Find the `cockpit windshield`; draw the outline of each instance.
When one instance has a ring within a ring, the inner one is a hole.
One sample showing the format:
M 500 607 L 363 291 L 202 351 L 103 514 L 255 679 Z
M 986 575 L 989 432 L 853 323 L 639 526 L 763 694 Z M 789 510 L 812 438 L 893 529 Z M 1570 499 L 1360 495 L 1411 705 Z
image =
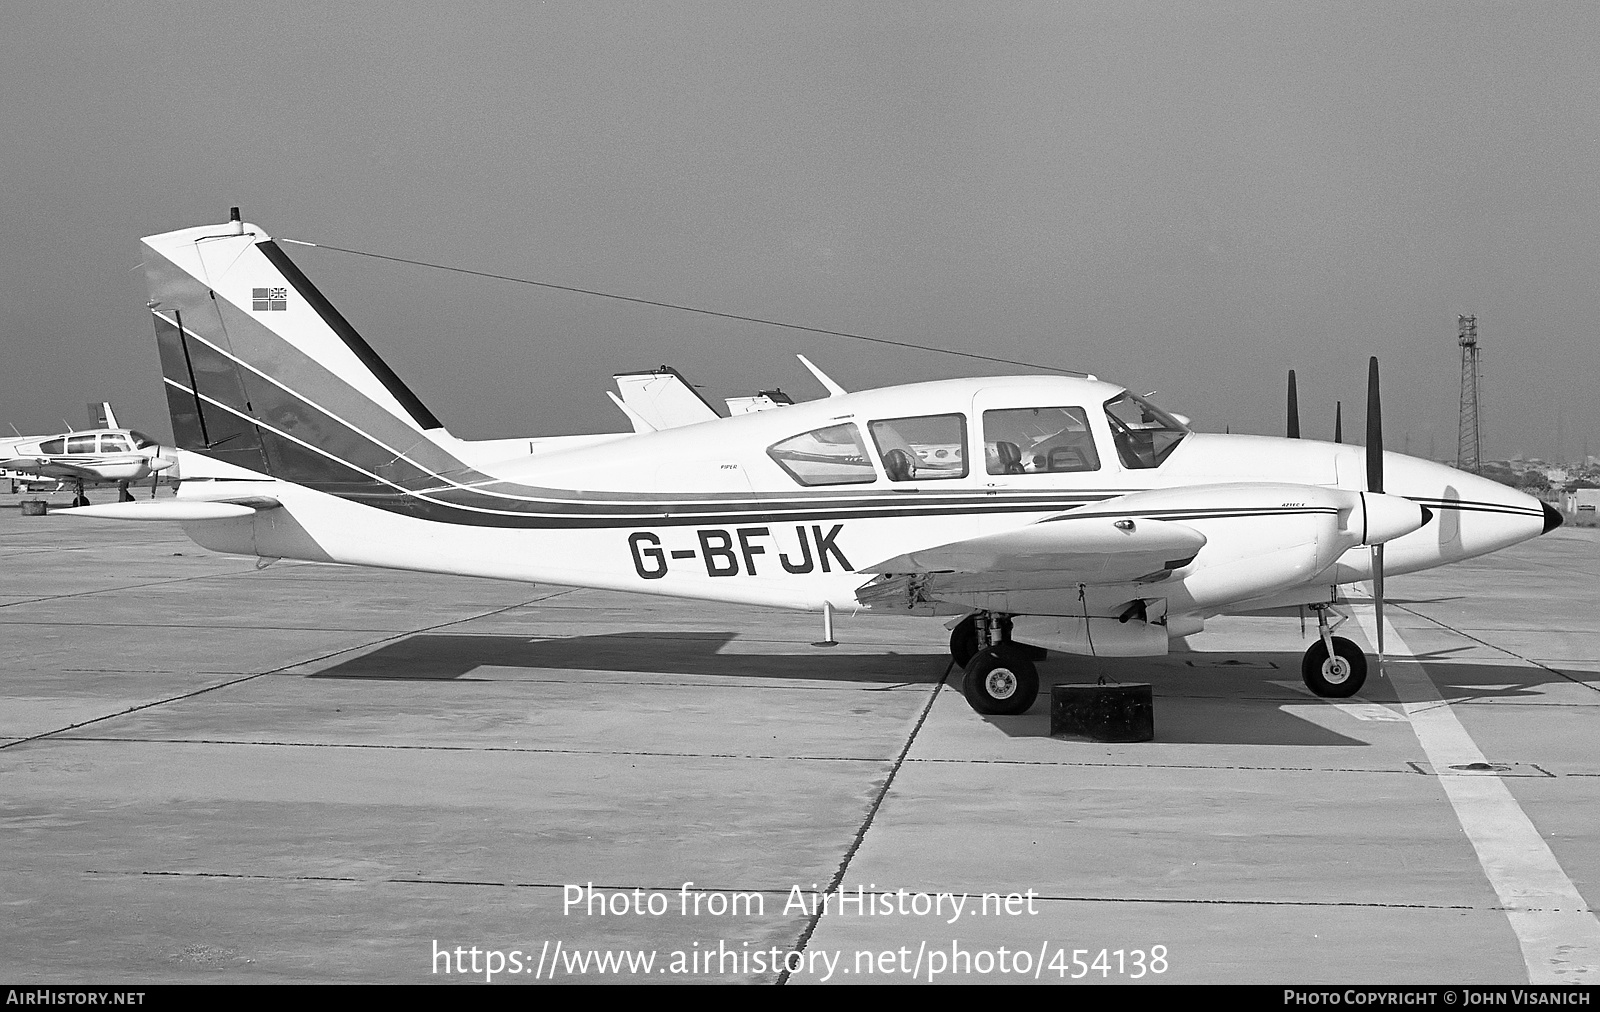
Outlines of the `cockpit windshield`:
M 1124 466 L 1134 470 L 1159 467 L 1189 431 L 1185 425 L 1137 395 L 1125 391 L 1105 404 L 1107 418 L 1119 457 Z
M 133 439 L 135 447 L 141 449 L 158 445 L 156 440 L 136 430 L 130 430 L 130 434 Z
M 766 453 L 801 485 L 810 486 L 862 483 L 877 481 L 877 473 L 867 454 L 865 445 L 855 424 L 846 422 L 790 437 L 769 447 Z

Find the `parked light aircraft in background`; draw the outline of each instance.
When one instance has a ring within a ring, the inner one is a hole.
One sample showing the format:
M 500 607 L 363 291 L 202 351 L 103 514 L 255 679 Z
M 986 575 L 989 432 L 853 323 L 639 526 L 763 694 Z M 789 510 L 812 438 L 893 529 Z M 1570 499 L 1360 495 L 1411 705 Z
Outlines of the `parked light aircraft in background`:
M 669 366 L 663 365 L 653 370 L 614 374 L 620 395 L 608 393 L 613 402 L 626 414 L 636 432 L 649 432 L 717 419 L 721 417 L 681 374 Z M 792 404 L 794 400 L 780 390 L 762 391 L 754 396 L 726 399 L 730 414 L 741 414 Z M 801 361 L 814 370 L 810 363 L 801 356 Z
M 1219 613 L 1299 606 L 1315 610 L 1320 632 L 1305 653 L 1302 677 L 1318 695 L 1347 697 L 1362 686 L 1368 662 L 1358 646 L 1335 635 L 1344 585 L 1372 580 L 1381 610 L 1384 573 L 1407 573 L 1491 552 L 1553 529 L 1560 516 L 1532 497 L 1440 464 L 1382 451 L 1375 359 L 1370 370 L 1367 448 L 1297 439 L 1200 433 L 1128 389 L 1090 376 L 1045 375 L 952 379 L 850 393 L 818 372 L 830 396 L 722 417 L 672 390 L 654 420 L 639 406 L 628 411 L 636 432 L 480 443 L 454 438 L 262 229 L 234 221 L 146 237 L 145 262 L 165 387 L 185 478 L 177 499 L 84 507 L 72 515 L 178 520 L 192 539 L 216 551 L 560 584 L 821 611 L 829 625 L 835 608 L 951 617 L 951 654 L 966 667 L 965 696 L 980 713 L 1021 713 L 1035 701 L 1039 647 L 1091 655 L 1157 655 Z
M 0 468 L 0 481 L 10 481 L 13 495 L 20 490 L 26 493 L 31 493 L 39 488 L 48 488 L 53 491 L 61 488 L 65 483 L 60 480 L 42 477 L 31 472 L 23 471 L 15 471 L 8 468 Z
M 155 477 L 177 464 L 171 447 L 164 450 L 157 442 L 139 432 L 119 427 L 109 403 L 89 404 L 94 428 L 57 434 L 0 439 L 0 466 L 20 476 L 28 485 L 49 480 L 74 486 L 74 506 L 88 506 L 84 485 L 117 484 L 122 502 L 131 501 L 129 483 Z

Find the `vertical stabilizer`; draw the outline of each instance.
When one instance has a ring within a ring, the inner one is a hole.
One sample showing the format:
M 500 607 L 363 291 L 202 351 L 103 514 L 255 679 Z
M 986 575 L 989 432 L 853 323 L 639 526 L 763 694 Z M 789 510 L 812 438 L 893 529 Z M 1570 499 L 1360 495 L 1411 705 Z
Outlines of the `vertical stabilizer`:
M 669 366 L 663 365 L 654 370 L 615 374 L 614 378 L 626 411 L 639 417 L 653 432 L 717 419 L 719 414 L 678 371 Z
M 254 225 L 237 221 L 144 238 L 146 272 L 174 435 L 179 447 L 253 471 L 347 496 L 392 494 L 462 465 L 425 434 L 443 426 L 268 235 Z

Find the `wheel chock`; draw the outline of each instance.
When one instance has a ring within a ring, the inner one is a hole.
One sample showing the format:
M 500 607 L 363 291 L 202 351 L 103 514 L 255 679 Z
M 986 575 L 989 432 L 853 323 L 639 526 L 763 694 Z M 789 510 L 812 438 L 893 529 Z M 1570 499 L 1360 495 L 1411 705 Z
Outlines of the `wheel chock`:
M 1080 736 L 1103 742 L 1127 742 L 1148 741 L 1154 739 L 1152 687 L 1146 683 L 1091 684 L 1055 684 L 1051 691 L 1051 718 L 1050 735 L 1055 736 Z

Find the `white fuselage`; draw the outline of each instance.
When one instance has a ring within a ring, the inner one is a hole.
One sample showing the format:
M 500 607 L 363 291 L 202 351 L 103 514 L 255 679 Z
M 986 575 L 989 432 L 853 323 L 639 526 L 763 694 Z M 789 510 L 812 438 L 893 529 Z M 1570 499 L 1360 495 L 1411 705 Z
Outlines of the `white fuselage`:
M 1276 506 L 1300 503 L 1292 487 L 1357 492 L 1365 488 L 1365 452 L 1357 446 L 1255 436 L 1190 433 L 1158 467 L 1127 467 L 1119 460 L 1101 404 L 1121 389 L 1098 381 L 1054 376 L 945 381 L 857 393 L 658 432 L 542 441 L 533 454 L 478 467 L 497 481 L 473 486 L 509 507 L 476 506 L 477 523 L 442 522 L 379 509 L 186 454 L 181 497 L 206 499 L 265 495 L 283 506 L 247 517 L 184 523 L 191 538 L 214 550 L 795 608 L 855 608 L 867 565 L 916 550 L 1026 526 L 1085 505 L 1138 491 L 1206 486 L 1237 486 L 1212 494 Z M 1325 600 L 1330 586 L 1370 578 L 1370 552 L 1353 545 L 1331 557 L 1304 550 L 1305 528 L 1294 516 L 1208 516 L 1177 517 L 1207 537 L 1194 562 L 1138 593 L 1167 599 L 1171 613 L 1205 614 L 1261 598 Z M 1529 496 L 1437 463 L 1386 452 L 1386 492 L 1418 501 L 1435 512 L 1430 523 L 1387 544 L 1386 569 L 1391 574 L 1424 569 L 1496 550 L 1541 533 L 1541 506 Z M 961 414 L 965 420 L 966 476 L 892 482 L 885 475 L 878 449 L 868 439 L 872 481 L 804 488 L 766 451 L 781 440 L 834 424 L 935 413 Z M 1100 450 L 1097 470 L 988 474 L 981 412 L 1034 404 L 1081 406 Z M 965 606 L 1037 614 L 1075 615 L 1085 602 L 1044 579 L 960 602 Z M 1108 607 L 1130 596 L 1122 586 L 1091 588 L 1088 607 Z M 544 520 L 527 526 L 530 500 Z
M 97 429 L 0 441 L 0 461 L 7 469 L 46 480 L 88 483 L 117 483 L 141 480 L 172 466 L 172 459 L 163 455 L 160 447 L 137 448 L 138 434 L 122 429 Z

